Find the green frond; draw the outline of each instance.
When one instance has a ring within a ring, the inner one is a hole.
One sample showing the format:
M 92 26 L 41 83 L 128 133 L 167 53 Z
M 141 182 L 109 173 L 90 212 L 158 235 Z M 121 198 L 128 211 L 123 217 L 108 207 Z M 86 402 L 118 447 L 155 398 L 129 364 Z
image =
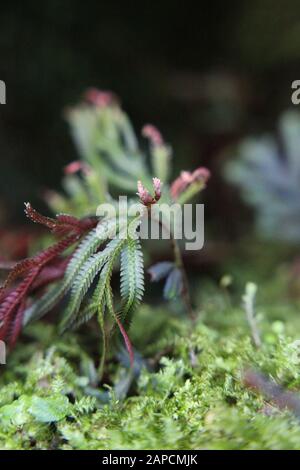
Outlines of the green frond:
M 122 248 L 127 241 L 123 238 L 122 239 L 118 239 L 111 251 L 111 256 L 109 256 L 101 270 L 98 283 L 91 300 L 85 308 L 77 313 L 74 310 L 72 314 L 68 316 L 68 320 L 64 323 L 64 328 L 75 328 L 91 318 L 98 311 L 98 319 L 102 335 L 102 351 L 99 372 L 100 377 L 102 376 L 103 372 L 106 354 L 106 343 L 107 341 L 104 317 L 105 305 L 107 304 L 108 309 L 118 325 L 119 321 L 114 311 L 112 300 L 112 294 L 110 285 L 110 281 L 114 264 Z
M 115 259 L 116 254 L 118 254 L 125 240 L 121 238 L 115 238 L 108 243 L 104 250 L 89 257 L 89 258 L 81 268 L 73 283 L 70 302 L 61 326 L 64 331 L 66 325 L 72 324 L 72 317 L 76 317 L 77 313 L 78 313 L 83 299 L 95 278 L 97 276 L 108 260 Z
M 80 208 L 83 214 L 87 206 L 88 208 L 90 204 L 89 196 L 86 189 L 87 189 L 82 180 L 76 175 L 68 175 L 62 180 L 62 185 L 69 198 L 74 206 Z
M 106 177 L 111 184 L 115 187 L 121 188 L 121 189 L 125 191 L 134 192 L 136 189 L 136 182 L 137 178 L 132 178 L 130 174 L 128 173 L 123 173 L 121 174 L 117 172 L 112 168 L 107 165 L 103 167 L 103 171 Z
M 164 144 L 159 146 L 153 146 L 150 150 L 151 157 L 153 169 L 153 174 L 160 178 L 164 183 L 169 181 L 170 172 L 171 168 L 170 161 L 172 154 L 172 149 L 168 145 Z
M 70 289 L 75 278 L 84 264 L 96 251 L 102 243 L 113 235 L 116 230 L 116 223 L 115 219 L 104 219 L 98 224 L 97 228 L 93 229 L 80 243 L 74 253 L 67 267 L 65 277 L 61 283 L 50 288 L 40 299 L 27 309 L 24 319 L 24 325 L 40 318 L 50 311 L 56 304 L 66 293 Z M 122 228 L 125 223 L 125 219 L 121 219 L 119 222 L 119 228 Z
M 65 326 L 64 324 L 65 329 L 71 328 L 75 329 L 84 323 L 88 321 L 95 315 L 97 311 L 103 311 L 105 304 L 105 292 L 107 277 L 107 271 L 111 264 L 107 261 L 102 268 L 98 283 L 95 289 L 91 299 L 85 306 L 79 310 L 77 314 L 74 313 Z
M 71 318 L 68 324 L 64 324 L 64 329 L 69 329 L 70 327 L 73 331 L 74 330 L 78 328 L 82 325 L 86 323 L 96 314 L 97 310 L 97 303 L 93 301 L 89 301 L 86 305 L 82 307 L 78 313 L 78 315 Z
M 66 279 L 73 279 L 82 265 L 96 250 L 102 241 L 98 234 L 97 228 L 95 228 L 84 238 L 77 248 L 72 257 L 67 267 L 66 272 Z
M 65 286 L 63 280 L 59 285 L 55 285 L 49 288 L 49 290 L 32 305 L 26 309 L 24 316 L 23 323 L 24 326 L 33 321 L 35 321 L 41 318 L 53 308 L 56 304 L 63 296 L 65 293 Z
M 24 325 L 31 321 L 39 319 L 53 308 L 56 303 L 61 299 L 70 288 L 75 277 L 79 271 L 82 265 L 97 249 L 102 242 L 103 241 L 99 235 L 99 229 L 93 229 L 82 241 L 77 248 L 67 267 L 65 277 L 61 283 L 50 288 L 40 299 L 27 309 L 24 319 Z
M 128 238 L 121 254 L 121 266 L 120 270 L 121 278 L 121 296 L 124 302 L 122 310 L 122 318 L 129 316 L 129 319 L 135 308 L 142 299 L 144 291 L 144 271 L 143 254 L 141 248 L 140 240 Z

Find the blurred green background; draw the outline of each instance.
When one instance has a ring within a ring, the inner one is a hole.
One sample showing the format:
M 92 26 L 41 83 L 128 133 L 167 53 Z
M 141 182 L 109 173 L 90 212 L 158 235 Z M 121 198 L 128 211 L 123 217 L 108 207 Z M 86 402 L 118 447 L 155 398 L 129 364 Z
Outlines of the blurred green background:
M 217 233 L 222 226 L 222 236 L 231 236 L 235 231 L 235 222 L 228 224 L 228 213 L 233 220 L 248 220 L 249 212 L 239 203 L 235 193 L 223 180 L 221 175 L 225 149 L 250 133 L 273 129 L 279 113 L 291 106 L 291 82 L 300 77 L 300 3 L 296 0 L 265 0 L 214 2 L 197 2 L 197 10 L 191 2 L 121 2 L 53 0 L 47 3 L 31 0 L 24 2 L 7 2 L 1 4 L 0 27 L 0 78 L 7 84 L 7 104 L 0 107 L 0 153 L 1 157 L 0 188 L 1 222 L 19 223 L 23 221 L 23 201 L 29 200 L 39 208 L 44 207 L 40 197 L 45 188 L 59 188 L 63 165 L 77 157 L 63 118 L 63 109 L 77 101 L 86 87 L 91 86 L 112 90 L 120 96 L 124 107 L 132 118 L 137 130 L 147 121 L 156 124 L 175 150 L 175 177 L 179 170 L 205 165 L 212 170 L 213 176 L 206 194 L 207 213 Z

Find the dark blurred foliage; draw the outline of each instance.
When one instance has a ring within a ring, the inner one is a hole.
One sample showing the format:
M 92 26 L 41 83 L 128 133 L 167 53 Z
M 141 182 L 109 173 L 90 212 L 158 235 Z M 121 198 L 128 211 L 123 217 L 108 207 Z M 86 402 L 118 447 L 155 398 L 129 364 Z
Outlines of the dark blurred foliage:
M 111 2 L 71 0 L 44 2 L 30 0 L 26 2 L 9 2 L 1 4 L 0 27 L 0 79 L 5 80 L 7 87 L 7 104 L 0 107 L 0 146 L 1 150 L 0 195 L 2 220 L 13 222 L 22 220 L 23 201 L 29 200 L 40 208 L 42 189 L 59 187 L 62 166 L 74 158 L 75 154 L 62 114 L 64 107 L 77 101 L 86 87 L 94 86 L 115 91 L 121 98 L 137 129 L 145 122 L 152 122 L 158 126 L 175 149 L 176 174 L 181 168 L 189 169 L 204 164 L 212 170 L 213 176 L 206 196 L 207 212 L 212 222 L 212 230 L 223 238 L 235 234 L 236 226 L 231 220 L 247 220 L 249 215 L 236 202 L 237 194 L 225 185 L 221 177 L 222 151 L 248 132 L 265 130 L 273 126 L 279 113 L 290 105 L 290 81 L 300 78 L 300 3 L 296 0 L 264 0 L 216 2 L 197 2 L 197 8 L 190 2 Z

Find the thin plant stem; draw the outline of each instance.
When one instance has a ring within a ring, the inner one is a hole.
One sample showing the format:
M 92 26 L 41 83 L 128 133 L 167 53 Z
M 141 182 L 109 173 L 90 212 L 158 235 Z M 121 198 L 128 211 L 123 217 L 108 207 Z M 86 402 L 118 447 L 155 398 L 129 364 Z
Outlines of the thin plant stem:
M 177 268 L 181 271 L 182 275 L 183 285 L 182 297 L 189 317 L 193 323 L 195 323 L 196 317 L 195 313 L 192 306 L 189 284 L 187 275 L 183 261 L 182 254 L 178 243 L 169 229 L 161 220 L 155 219 L 165 231 L 169 234 L 170 238 L 171 245 L 174 256 L 174 260 Z M 148 213 L 152 216 L 150 210 Z

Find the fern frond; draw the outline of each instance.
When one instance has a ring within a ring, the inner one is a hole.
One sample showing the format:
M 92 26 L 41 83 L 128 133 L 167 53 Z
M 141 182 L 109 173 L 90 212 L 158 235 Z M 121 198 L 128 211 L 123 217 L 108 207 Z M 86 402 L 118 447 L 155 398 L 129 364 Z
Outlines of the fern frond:
M 66 293 L 70 289 L 75 278 L 84 264 L 97 250 L 102 243 L 113 234 L 116 229 L 116 223 L 114 219 L 104 219 L 98 225 L 98 227 L 93 229 L 89 233 L 81 242 L 78 246 L 67 267 L 64 280 L 58 285 L 52 287 L 38 300 L 30 307 L 25 312 L 23 324 L 26 324 L 30 321 L 39 319 L 51 310 Z M 121 226 L 124 222 L 121 218 L 119 225 Z
M 7 333 L 9 329 L 17 318 L 18 325 L 20 322 L 21 314 L 24 315 L 24 306 L 23 302 L 27 293 L 37 276 L 39 272 L 39 267 L 34 267 L 27 275 L 24 279 L 18 286 L 16 289 L 9 293 L 2 303 L 0 307 L 0 340 L 5 340 Z M 13 337 L 15 332 L 12 332 Z
M 35 267 L 39 267 L 39 270 L 48 263 L 57 257 L 70 246 L 76 242 L 78 238 L 78 234 L 72 234 L 62 239 L 55 244 L 44 250 L 31 258 L 28 258 L 17 263 L 13 268 L 9 274 L 5 282 L 0 289 L 0 300 L 4 296 L 6 288 L 21 275 L 29 271 Z
M 63 325 L 62 330 L 63 331 L 67 330 L 68 329 L 76 330 L 77 329 L 82 325 L 88 322 L 97 312 L 98 306 L 96 302 L 94 301 L 90 301 L 84 306 L 79 311 L 77 316 L 72 317 L 68 323 Z
M 101 275 L 99 279 L 98 284 L 93 293 L 92 298 L 84 307 L 79 310 L 77 315 L 73 314 L 69 319 L 67 323 L 64 325 L 64 329 L 70 328 L 75 329 L 84 323 L 90 320 L 96 312 L 100 309 L 104 309 L 105 301 L 105 288 L 107 279 L 106 275 L 109 265 L 107 261 L 101 271 Z
M 93 281 L 109 259 L 114 260 L 126 240 L 117 238 L 110 241 L 107 245 L 104 250 L 91 256 L 81 268 L 73 283 L 70 302 L 64 320 L 63 318 L 62 327 L 63 329 L 72 322 L 72 317 L 76 317 L 82 301 Z
M 95 252 L 102 241 L 98 235 L 97 229 L 93 229 L 82 241 L 77 248 L 67 267 L 64 280 L 58 285 L 54 286 L 50 289 L 30 307 L 25 311 L 24 324 L 26 324 L 30 321 L 39 319 L 53 308 L 56 304 L 65 294 L 70 288 L 75 277 L 79 271 L 83 263 Z
M 32 222 L 40 224 L 45 226 L 51 230 L 53 230 L 56 226 L 57 222 L 52 218 L 50 218 L 41 214 L 34 209 L 29 202 L 25 204 L 25 209 L 24 211 L 26 215 Z
M 126 245 L 123 249 L 121 255 L 121 266 L 120 270 L 121 278 L 121 296 L 124 302 L 121 315 L 124 320 L 128 316 L 130 322 L 130 318 L 133 312 L 142 299 L 144 291 L 144 271 L 143 256 L 141 248 L 140 240 L 128 238 L 126 242 Z
M 66 272 L 66 279 L 73 279 L 82 265 L 97 249 L 103 241 L 98 235 L 97 228 L 89 233 L 82 241 L 79 245 L 71 259 L 67 267 Z

